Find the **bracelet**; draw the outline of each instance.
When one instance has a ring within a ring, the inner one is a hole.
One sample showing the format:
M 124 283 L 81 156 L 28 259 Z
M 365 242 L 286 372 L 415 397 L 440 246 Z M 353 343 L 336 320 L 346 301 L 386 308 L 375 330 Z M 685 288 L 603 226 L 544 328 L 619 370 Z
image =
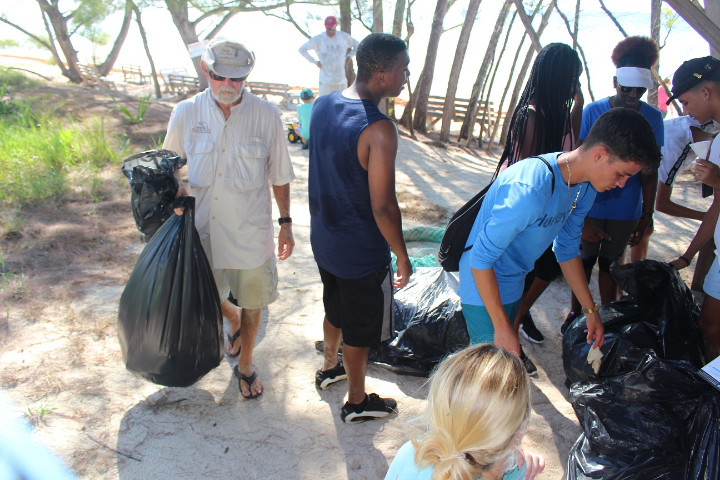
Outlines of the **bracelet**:
M 599 306 L 597 302 L 595 302 L 591 308 L 587 308 L 582 310 L 585 315 L 595 313 L 599 310 Z
M 652 211 L 648 212 L 642 212 L 641 218 L 647 217 L 648 216 L 652 217 L 654 213 L 655 212 Z
M 283 225 L 285 223 L 292 223 L 292 218 L 290 217 L 280 217 L 282 218 L 278 218 L 278 221 L 279 225 Z
M 680 255 L 678 258 L 685 261 L 688 267 L 690 265 L 691 261 L 692 260 L 690 260 L 684 256 Z

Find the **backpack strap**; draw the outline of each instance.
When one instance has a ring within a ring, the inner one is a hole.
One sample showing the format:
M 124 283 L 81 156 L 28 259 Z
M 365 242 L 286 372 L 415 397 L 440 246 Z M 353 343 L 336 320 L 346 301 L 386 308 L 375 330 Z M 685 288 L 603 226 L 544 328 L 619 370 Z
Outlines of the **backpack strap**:
M 547 167 L 550 170 L 552 178 L 551 189 L 551 196 L 554 192 L 555 184 L 555 180 L 554 171 L 552 167 L 543 157 L 537 156 L 529 157 L 531 158 L 536 158 L 541 160 Z

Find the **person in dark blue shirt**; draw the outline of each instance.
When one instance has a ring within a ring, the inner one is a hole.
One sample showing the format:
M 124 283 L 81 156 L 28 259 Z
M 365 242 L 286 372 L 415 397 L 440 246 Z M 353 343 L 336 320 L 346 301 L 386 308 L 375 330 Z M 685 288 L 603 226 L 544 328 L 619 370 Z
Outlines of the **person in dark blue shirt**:
M 377 108 L 383 98 L 400 94 L 407 80 L 409 59 L 406 44 L 396 36 L 376 33 L 368 36 L 359 44 L 357 52 L 358 74 L 355 82 L 347 89 L 319 97 L 314 106 L 311 119 L 308 191 L 311 220 L 311 245 L 323 284 L 324 322 L 324 365 L 316 374 L 316 385 L 323 390 L 339 380 L 348 379 L 348 399 L 341 411 L 341 419 L 348 424 L 389 416 L 398 406 L 394 400 L 365 392 L 365 378 L 370 348 L 391 336 L 392 288 L 400 288 L 407 284 L 412 270 L 402 232 L 402 219 L 395 192 L 395 160 L 398 143 L 396 125 Z M 398 271 L 394 280 L 390 262 L 390 249 L 396 254 Z M 338 351 L 343 340 L 343 362 L 338 362 Z

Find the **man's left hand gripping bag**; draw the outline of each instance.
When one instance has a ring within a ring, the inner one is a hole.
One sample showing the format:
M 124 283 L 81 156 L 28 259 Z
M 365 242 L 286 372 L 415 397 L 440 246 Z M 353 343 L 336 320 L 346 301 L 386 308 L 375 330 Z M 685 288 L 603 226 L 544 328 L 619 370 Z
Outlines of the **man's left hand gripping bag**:
M 192 385 L 220 363 L 224 355 L 222 314 L 217 289 L 211 269 L 194 225 L 195 198 L 182 196 L 174 206 L 185 206 L 183 216 L 173 214 L 160 228 L 145 246 L 133 270 L 120 299 L 118 325 L 118 335 L 124 361 L 128 370 L 156 384 L 179 387 Z

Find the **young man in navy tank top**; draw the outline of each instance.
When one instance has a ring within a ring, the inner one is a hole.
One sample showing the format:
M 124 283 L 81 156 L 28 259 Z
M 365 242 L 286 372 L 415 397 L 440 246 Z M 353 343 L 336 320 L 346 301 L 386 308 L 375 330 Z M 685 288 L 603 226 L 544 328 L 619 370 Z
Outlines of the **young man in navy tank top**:
M 323 390 L 339 380 L 348 379 L 348 398 L 341 410 L 341 419 L 348 424 L 389 416 L 398 409 L 396 401 L 365 392 L 365 380 L 369 351 L 391 335 L 392 289 L 406 286 L 412 270 L 402 233 L 402 219 L 395 193 L 395 165 L 398 143 L 397 126 L 377 108 L 382 98 L 398 96 L 407 80 L 409 57 L 405 43 L 394 35 L 375 33 L 365 38 L 358 47 L 356 56 L 358 68 L 357 78 L 349 88 L 319 97 L 312 112 L 308 191 L 311 220 L 311 244 L 323 284 L 324 322 L 324 365 L 316 374 L 316 385 Z M 390 249 L 396 254 L 398 270 L 394 280 L 390 262 Z M 338 351 L 343 340 L 343 362 L 338 362 Z

